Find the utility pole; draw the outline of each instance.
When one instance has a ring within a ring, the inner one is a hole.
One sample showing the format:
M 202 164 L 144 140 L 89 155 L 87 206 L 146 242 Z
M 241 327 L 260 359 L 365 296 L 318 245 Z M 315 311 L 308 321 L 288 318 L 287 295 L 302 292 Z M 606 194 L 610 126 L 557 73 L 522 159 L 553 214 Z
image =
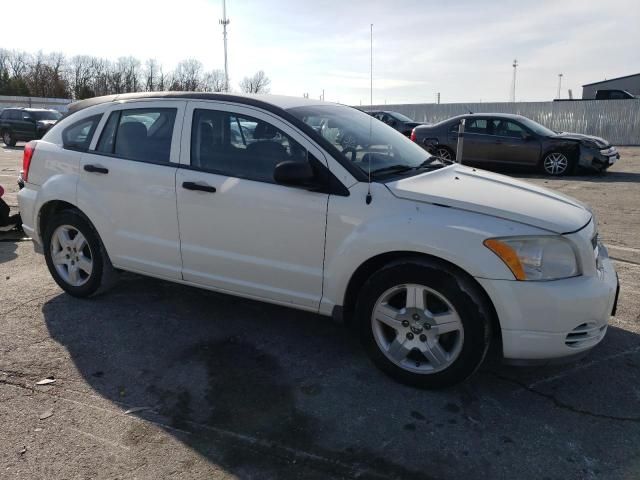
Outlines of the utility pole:
M 229 80 L 228 71 L 227 48 L 227 26 L 231 21 L 227 18 L 226 11 L 226 0 L 223 0 L 223 18 L 219 22 L 223 27 L 224 52 L 224 61 L 225 83 L 225 92 L 229 93 Z
M 373 24 L 370 24 L 370 106 L 374 105 L 373 104 Z
M 440 104 L 441 97 L 441 93 L 439 92 L 437 92 L 437 104 Z
M 558 86 L 557 99 L 560 99 L 561 97 L 561 87 L 563 74 L 559 72 L 558 77 Z
M 511 96 L 510 101 L 515 103 L 516 99 L 516 75 L 518 63 L 517 59 L 514 59 L 512 66 L 513 66 L 513 74 L 512 83 Z

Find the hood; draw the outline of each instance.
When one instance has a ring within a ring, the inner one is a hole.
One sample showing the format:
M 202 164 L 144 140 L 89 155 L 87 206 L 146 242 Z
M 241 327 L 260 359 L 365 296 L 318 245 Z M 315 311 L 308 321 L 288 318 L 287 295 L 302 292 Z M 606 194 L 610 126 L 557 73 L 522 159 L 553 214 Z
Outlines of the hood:
M 575 231 L 586 225 L 592 217 L 590 210 L 586 205 L 572 198 L 535 185 L 506 176 L 459 165 L 453 165 L 436 171 L 391 182 L 386 184 L 394 196 L 405 199 L 429 203 L 434 203 L 518 222 L 557 233 L 565 233 Z
M 47 126 L 51 126 L 55 124 L 58 121 L 56 120 L 38 120 L 37 123 L 43 125 Z
M 592 142 L 596 144 L 600 148 L 602 148 L 610 146 L 610 143 L 606 140 L 602 138 L 594 136 L 582 134 L 566 132 L 560 132 L 551 138 L 556 138 L 581 141 L 587 140 Z

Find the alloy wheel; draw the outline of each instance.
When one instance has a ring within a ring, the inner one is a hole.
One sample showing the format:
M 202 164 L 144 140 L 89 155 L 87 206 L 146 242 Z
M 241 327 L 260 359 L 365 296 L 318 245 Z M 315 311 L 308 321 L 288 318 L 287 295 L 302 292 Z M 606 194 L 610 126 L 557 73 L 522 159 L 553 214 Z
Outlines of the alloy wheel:
M 444 148 L 438 148 L 436 151 L 436 156 L 442 158 L 446 160 L 451 160 L 452 158 L 451 152 L 448 149 Z
M 566 172 L 569 164 L 568 158 L 564 154 L 560 153 L 551 153 L 545 157 L 543 166 L 545 171 L 546 172 L 551 175 L 560 175 Z
M 377 301 L 372 312 L 371 323 L 374 338 L 379 348 L 390 361 L 401 368 L 414 373 L 429 374 L 444 370 L 452 364 L 460 355 L 464 339 L 464 330 L 462 322 L 456 310 L 444 296 L 432 289 L 423 285 L 409 284 L 394 287 L 383 293 Z
M 10 145 L 12 139 L 11 138 L 11 134 L 8 132 L 4 132 L 3 137 L 3 141 L 6 145 Z
M 67 225 L 61 225 L 54 232 L 51 238 L 50 247 L 51 258 L 57 272 L 64 281 L 70 285 L 76 287 L 84 285 L 89 279 L 93 270 L 93 256 L 88 243 L 84 235 L 77 228 Z

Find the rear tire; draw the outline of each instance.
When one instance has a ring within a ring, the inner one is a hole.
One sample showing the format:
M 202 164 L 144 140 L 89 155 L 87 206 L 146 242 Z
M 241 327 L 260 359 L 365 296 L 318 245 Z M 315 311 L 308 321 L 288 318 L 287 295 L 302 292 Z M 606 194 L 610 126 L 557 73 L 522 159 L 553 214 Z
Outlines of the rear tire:
M 63 210 L 55 215 L 46 225 L 43 237 L 45 259 L 51 275 L 58 285 L 70 295 L 81 298 L 102 293 L 112 286 L 116 279 L 116 275 L 107 253 L 95 229 L 86 217 L 77 210 Z
M 4 144 L 8 147 L 15 147 L 15 146 L 17 142 L 12 133 L 10 130 L 5 130 L 2 135 L 3 140 Z
M 363 346 L 376 366 L 399 382 L 421 388 L 442 388 L 461 382 L 473 374 L 482 362 L 488 350 L 491 336 L 491 313 L 478 286 L 464 274 L 439 261 L 408 259 L 391 263 L 372 275 L 361 289 L 356 306 L 357 325 Z

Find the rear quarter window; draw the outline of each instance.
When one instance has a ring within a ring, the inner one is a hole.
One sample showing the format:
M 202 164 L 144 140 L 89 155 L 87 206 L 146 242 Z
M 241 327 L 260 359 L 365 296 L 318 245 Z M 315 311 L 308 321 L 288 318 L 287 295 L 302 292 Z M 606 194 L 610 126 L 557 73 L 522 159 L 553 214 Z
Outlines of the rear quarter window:
M 65 128 L 62 134 L 63 148 L 68 149 L 82 151 L 87 151 L 91 142 L 94 133 L 103 114 L 100 114 L 82 119 Z

